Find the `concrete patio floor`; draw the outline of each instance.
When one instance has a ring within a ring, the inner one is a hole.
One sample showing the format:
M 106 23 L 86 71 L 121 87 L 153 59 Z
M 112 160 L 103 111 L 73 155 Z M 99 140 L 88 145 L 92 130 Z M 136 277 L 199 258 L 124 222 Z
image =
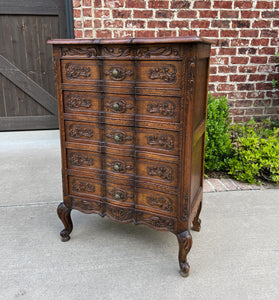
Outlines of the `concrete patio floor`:
M 204 193 L 204 204 L 201 216 L 202 222 L 201 232 L 192 232 L 193 246 L 188 257 L 191 268 L 190 276 L 184 279 L 179 275 L 177 238 L 172 233 L 155 231 L 143 226 L 135 226 L 131 224 L 119 224 L 97 215 L 85 215 L 73 210 L 72 215 L 74 226 L 70 242 L 64 243 L 60 242 L 59 233 L 63 227 L 56 214 L 56 208 L 62 199 L 60 163 L 59 135 L 57 130 L 47 131 L 13 132 L 0 133 L 0 214 L 0 300 L 14 299 L 85 300 L 98 299 L 140 299 L 165 300 L 188 299 L 279 299 L 279 189 L 274 189 Z

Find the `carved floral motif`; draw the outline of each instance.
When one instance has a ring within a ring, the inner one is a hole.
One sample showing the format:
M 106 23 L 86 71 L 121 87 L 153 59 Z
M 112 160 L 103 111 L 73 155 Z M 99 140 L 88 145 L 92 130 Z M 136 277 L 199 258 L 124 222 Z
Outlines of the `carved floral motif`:
M 70 156 L 70 161 L 72 165 L 76 166 L 80 166 L 85 165 L 90 166 L 94 165 L 94 161 L 93 158 L 86 155 L 81 154 L 77 152 L 72 152 Z
M 107 212 L 110 217 L 116 220 L 123 221 L 129 221 L 132 219 L 133 215 L 133 211 L 129 209 L 125 208 L 114 207 L 112 206 L 107 206 Z
M 174 103 L 170 101 L 165 101 L 167 102 L 159 103 L 149 103 L 147 106 L 147 112 L 151 113 L 155 113 L 159 114 L 163 116 L 172 117 L 175 115 L 175 105 Z
M 97 56 L 97 49 L 93 47 L 88 47 L 90 48 L 64 48 L 62 54 L 64 56 L 87 56 L 88 58 L 92 57 Z
M 167 180 L 171 182 L 173 179 L 173 171 L 171 167 L 165 166 L 148 166 L 147 169 L 147 174 L 151 176 L 154 176 L 159 177 L 165 180 Z
M 148 47 L 144 47 L 142 48 L 138 48 L 136 52 L 136 56 L 141 57 L 149 58 L 151 56 L 171 56 L 171 55 L 175 56 L 179 56 L 179 50 L 175 48 L 169 47 L 161 47 L 153 49 L 147 48 Z
M 73 125 L 71 125 L 69 129 L 69 135 L 73 138 L 81 138 L 86 137 L 84 138 L 89 138 L 93 137 L 93 131 L 92 129 L 84 128 L 79 126 Z
M 171 199 L 172 198 L 161 196 L 147 196 L 147 203 L 153 206 L 158 207 L 161 209 L 166 210 L 171 212 L 173 209 L 173 203 Z
M 140 212 L 137 215 L 138 219 L 139 219 L 148 224 L 154 227 L 159 228 L 165 228 L 171 230 L 173 230 L 174 227 L 174 223 L 173 219 L 167 218 L 160 216 L 161 217 L 157 216 L 148 215 L 148 216 Z
M 76 209 L 80 210 L 86 213 L 92 213 L 97 211 L 98 212 L 103 212 L 104 206 L 105 205 L 101 202 L 99 202 L 91 200 L 90 201 L 86 200 L 78 201 L 74 199 L 72 201 L 72 207 Z
M 130 48 L 122 48 L 108 47 L 104 47 L 103 49 L 104 55 L 111 56 L 115 57 L 128 56 L 131 54 L 131 50 L 133 50 L 129 47 Z
M 91 100 L 84 97 L 78 95 L 74 95 L 70 94 L 67 98 L 67 102 L 66 103 L 69 108 L 72 109 L 83 107 L 84 108 L 90 108 L 92 106 L 92 102 Z
M 95 186 L 92 184 L 91 183 L 78 180 L 77 181 L 76 179 L 72 181 L 72 187 L 73 191 L 81 193 L 83 192 L 87 193 L 91 193 L 95 192 Z
M 79 65 L 75 65 L 70 63 L 67 63 L 66 66 L 66 77 L 70 79 L 73 78 L 87 78 L 91 76 L 90 69 L 90 67 L 83 66 Z
M 158 67 L 150 69 L 149 69 L 148 73 L 148 77 L 152 80 L 161 80 L 165 81 L 169 83 L 174 83 L 176 80 L 176 67 L 173 65 L 167 65 Z
M 147 137 L 147 144 L 153 146 L 158 146 L 164 148 L 168 150 L 170 150 L 174 148 L 174 140 L 175 140 L 173 135 L 166 134 L 159 136 L 158 135 L 148 136 Z

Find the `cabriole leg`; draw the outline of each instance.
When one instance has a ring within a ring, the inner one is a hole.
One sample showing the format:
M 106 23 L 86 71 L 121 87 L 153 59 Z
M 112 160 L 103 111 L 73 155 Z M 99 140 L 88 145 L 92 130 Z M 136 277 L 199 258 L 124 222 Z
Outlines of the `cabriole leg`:
M 202 200 L 199 205 L 199 207 L 196 215 L 193 221 L 193 225 L 192 228 L 194 231 L 198 231 L 199 232 L 201 228 L 201 220 L 199 218 L 202 207 Z
M 177 237 L 179 245 L 179 254 L 178 259 L 179 257 L 180 272 L 181 276 L 186 277 L 189 275 L 190 266 L 188 262 L 187 261 L 187 256 L 192 246 L 192 237 L 189 231 L 187 230 L 179 234 L 177 234 Z
M 65 227 L 60 233 L 61 239 L 64 242 L 68 241 L 70 238 L 69 234 L 72 232 L 73 226 L 71 218 L 71 209 L 69 208 L 63 202 L 61 203 L 60 203 L 57 209 L 57 213 L 58 215 Z

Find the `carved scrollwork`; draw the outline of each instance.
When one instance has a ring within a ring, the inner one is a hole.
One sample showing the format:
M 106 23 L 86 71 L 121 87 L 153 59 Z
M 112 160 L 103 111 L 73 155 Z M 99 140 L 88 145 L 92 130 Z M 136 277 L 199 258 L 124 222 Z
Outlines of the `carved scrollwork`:
M 179 50 L 175 48 L 169 47 L 163 47 L 152 49 L 144 47 L 142 48 L 138 48 L 136 52 L 136 56 L 141 57 L 148 58 L 152 56 L 179 56 Z
M 157 135 L 147 136 L 147 144 L 153 146 L 158 146 L 162 148 L 164 148 L 168 150 L 172 150 L 174 147 L 174 140 L 175 140 L 173 135 L 166 134 L 159 136 Z
M 127 164 L 123 161 L 117 160 L 113 160 L 115 161 L 108 161 L 107 160 L 106 165 L 111 168 L 111 171 L 119 173 L 125 173 L 127 171 L 135 169 L 133 165 L 129 165 Z
M 152 80 L 162 80 L 169 83 L 174 83 L 176 80 L 176 75 L 177 71 L 175 66 L 173 65 L 166 65 L 164 66 L 159 66 L 155 68 L 149 69 L 148 73 L 148 77 Z
M 66 104 L 68 108 L 72 109 L 81 108 L 79 107 L 86 108 L 91 108 L 92 104 L 92 102 L 91 100 L 81 96 L 77 95 L 76 95 L 71 94 L 67 96 L 67 99 Z
M 110 132 L 105 134 L 106 137 L 110 139 L 114 142 L 118 144 L 123 144 L 127 142 L 127 141 L 131 141 L 133 140 L 133 136 L 128 135 L 126 132 L 122 131 L 115 130 L 115 131 Z
M 76 179 L 72 181 L 72 187 L 73 191 L 81 193 L 91 193 L 95 192 L 95 188 L 94 184 L 91 183 L 78 180 L 77 181 Z
M 75 78 L 87 78 L 91 76 L 90 69 L 90 67 L 83 66 L 79 65 L 75 65 L 70 63 L 67 63 L 66 66 L 66 77 L 70 79 Z
M 72 207 L 81 211 L 87 213 L 99 212 L 102 213 L 104 209 L 104 204 L 101 202 L 90 200 L 84 200 L 80 201 L 73 199 L 72 202 Z
M 133 199 L 134 197 L 133 193 L 129 193 L 122 189 L 118 188 L 113 188 L 108 190 L 107 189 L 107 193 L 114 199 L 120 201 L 126 201 L 128 199 Z
M 174 220 L 169 218 L 167 218 L 160 216 L 161 217 L 157 216 L 147 215 L 143 213 L 139 212 L 137 214 L 137 219 L 142 221 L 147 224 L 151 225 L 153 227 L 162 229 L 162 228 L 170 230 L 173 230 L 174 228 Z
M 116 57 L 127 56 L 129 56 L 131 53 L 132 48 L 123 48 L 107 47 L 103 47 L 103 49 L 104 55 Z
M 170 101 L 165 101 L 167 102 L 160 103 L 156 102 L 156 103 L 153 102 L 148 104 L 147 107 L 147 112 L 159 114 L 163 116 L 172 117 L 175 115 L 175 105 L 174 103 Z
M 162 179 L 167 180 L 171 182 L 173 179 L 173 171 L 171 167 L 167 166 L 148 166 L 147 169 L 147 174 L 151 176 L 154 176 L 159 177 Z
M 127 76 L 132 76 L 134 74 L 133 71 L 134 70 L 129 70 L 124 67 L 120 66 L 115 66 L 117 67 L 112 67 L 108 70 L 105 70 L 104 73 L 105 75 L 110 77 L 111 80 L 120 81 L 124 80 Z
M 62 56 L 84 56 L 88 57 L 88 58 L 97 56 L 97 49 L 93 47 L 88 47 L 90 48 L 63 48 Z
M 108 215 L 113 219 L 120 221 L 131 221 L 133 217 L 133 212 L 131 209 L 116 207 L 108 205 L 107 206 L 106 210 Z
M 71 125 L 69 128 L 69 135 L 73 138 L 81 138 L 86 137 L 84 138 L 89 138 L 93 137 L 93 130 L 91 129 L 78 126 L 74 125 Z
M 171 211 L 169 212 L 173 211 L 173 204 L 172 199 L 166 196 L 147 196 L 147 203 L 151 205 L 152 206 L 154 206 L 164 210 Z
M 134 105 L 132 104 L 127 104 L 127 102 L 125 100 L 121 99 L 117 100 L 115 100 L 108 102 L 105 103 L 105 108 L 108 112 L 109 110 L 115 113 L 124 113 L 128 110 L 126 109 L 133 109 L 134 107 Z
M 80 166 L 85 165 L 90 166 L 94 165 L 94 161 L 93 158 L 86 155 L 81 154 L 77 152 L 72 152 L 70 155 L 70 163 L 74 166 Z

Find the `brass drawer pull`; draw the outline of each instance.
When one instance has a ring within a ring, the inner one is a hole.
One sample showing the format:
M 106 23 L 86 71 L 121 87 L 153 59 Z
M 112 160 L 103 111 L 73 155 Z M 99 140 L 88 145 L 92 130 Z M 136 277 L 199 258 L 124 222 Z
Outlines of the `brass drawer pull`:
M 113 166 L 113 170 L 117 172 L 119 172 L 123 170 L 123 168 L 121 164 L 122 163 L 115 163 Z
M 120 192 L 115 192 L 114 197 L 115 200 L 119 200 L 123 198 L 123 194 Z
M 121 142 L 123 139 L 123 135 L 119 133 L 115 133 L 117 134 L 114 134 L 114 141 L 117 142 Z
M 120 70 L 116 68 L 112 70 L 112 76 L 116 78 L 119 78 L 120 76 Z
M 121 107 L 121 104 L 119 102 L 115 102 L 114 104 L 113 102 L 112 109 L 115 111 L 120 111 Z

